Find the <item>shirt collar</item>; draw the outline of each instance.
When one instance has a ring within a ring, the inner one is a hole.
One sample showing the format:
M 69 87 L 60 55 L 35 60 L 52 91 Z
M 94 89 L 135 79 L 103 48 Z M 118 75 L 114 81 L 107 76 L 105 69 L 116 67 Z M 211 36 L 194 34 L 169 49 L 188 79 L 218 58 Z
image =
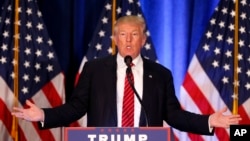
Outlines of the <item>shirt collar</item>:
M 117 57 L 117 62 L 118 68 L 120 68 L 127 67 L 124 61 L 124 57 L 122 57 L 118 52 Z M 138 55 L 137 57 L 132 60 L 132 64 L 133 63 L 135 67 L 142 63 L 142 59 L 141 55 Z

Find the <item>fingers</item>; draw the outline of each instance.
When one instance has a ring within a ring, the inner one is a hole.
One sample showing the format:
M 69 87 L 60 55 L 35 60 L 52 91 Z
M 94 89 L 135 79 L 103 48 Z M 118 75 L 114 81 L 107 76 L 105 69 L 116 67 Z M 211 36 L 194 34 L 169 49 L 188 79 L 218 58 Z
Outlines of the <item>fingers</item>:
M 30 100 L 26 100 L 26 104 L 30 107 L 34 106 L 34 105 Z
M 227 111 L 227 107 L 222 108 L 219 112 L 222 113 L 226 112 Z

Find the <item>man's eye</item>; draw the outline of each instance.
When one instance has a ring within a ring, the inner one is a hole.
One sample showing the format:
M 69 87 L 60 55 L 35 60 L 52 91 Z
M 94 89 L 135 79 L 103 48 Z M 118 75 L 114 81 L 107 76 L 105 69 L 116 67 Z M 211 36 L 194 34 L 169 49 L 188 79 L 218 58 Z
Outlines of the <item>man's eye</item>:
M 124 33 L 120 33 L 119 35 L 123 37 L 123 36 L 127 35 Z
M 137 36 L 139 34 L 137 33 L 133 33 L 133 36 Z

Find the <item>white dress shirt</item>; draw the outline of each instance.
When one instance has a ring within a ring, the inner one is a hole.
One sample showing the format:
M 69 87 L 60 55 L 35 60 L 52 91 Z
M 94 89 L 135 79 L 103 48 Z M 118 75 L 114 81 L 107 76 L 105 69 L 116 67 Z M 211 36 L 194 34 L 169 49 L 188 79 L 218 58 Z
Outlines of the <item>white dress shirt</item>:
M 124 59 L 118 52 L 117 59 L 117 107 L 118 127 L 122 127 L 122 108 L 123 102 L 124 88 L 124 84 L 126 73 L 126 71 L 127 67 L 124 61 Z M 141 57 L 140 55 L 134 59 L 132 61 L 134 65 L 131 67 L 133 73 L 134 79 L 134 84 L 135 88 L 141 99 L 142 99 L 143 77 L 143 62 Z M 135 103 L 134 102 L 135 107 L 134 112 L 134 127 L 139 127 L 139 123 L 141 110 L 141 106 L 140 103 L 136 97 L 135 95 L 134 99 Z

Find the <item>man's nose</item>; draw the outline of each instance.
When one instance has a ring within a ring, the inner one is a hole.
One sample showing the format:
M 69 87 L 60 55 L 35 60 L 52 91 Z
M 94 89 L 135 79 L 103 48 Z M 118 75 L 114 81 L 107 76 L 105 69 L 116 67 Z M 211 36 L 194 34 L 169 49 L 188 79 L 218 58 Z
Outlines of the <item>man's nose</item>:
M 127 34 L 126 39 L 127 42 L 130 42 L 131 40 L 131 35 L 129 34 Z

